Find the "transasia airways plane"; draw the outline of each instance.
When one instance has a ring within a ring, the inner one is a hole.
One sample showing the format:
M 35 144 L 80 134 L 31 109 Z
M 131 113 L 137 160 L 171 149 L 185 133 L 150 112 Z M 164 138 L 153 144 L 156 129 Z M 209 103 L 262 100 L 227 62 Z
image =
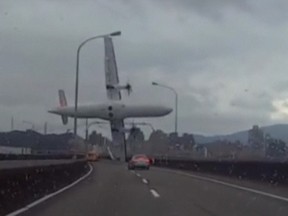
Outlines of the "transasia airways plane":
M 62 117 L 63 124 L 67 124 L 68 120 L 68 117 L 86 118 L 97 118 L 109 121 L 111 126 L 112 141 L 115 146 L 123 147 L 125 139 L 125 134 L 124 119 L 128 118 L 151 117 L 160 117 L 169 114 L 172 110 L 171 108 L 158 105 L 130 105 L 121 103 L 121 90 L 126 90 L 129 94 L 132 89 L 130 84 L 122 85 L 119 84 L 119 80 L 116 61 L 112 39 L 111 37 L 105 35 L 104 39 L 105 49 L 105 72 L 107 96 L 110 102 L 97 105 L 82 105 L 78 106 L 77 114 L 74 110 L 74 107 L 68 107 L 64 92 L 63 90 L 59 90 L 60 107 L 54 109 L 47 112 L 59 115 Z

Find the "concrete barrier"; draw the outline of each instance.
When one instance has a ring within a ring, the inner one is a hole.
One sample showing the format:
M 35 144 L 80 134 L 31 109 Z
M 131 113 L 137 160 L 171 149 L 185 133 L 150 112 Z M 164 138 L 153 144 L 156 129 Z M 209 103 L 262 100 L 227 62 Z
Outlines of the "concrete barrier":
M 85 158 L 85 155 L 83 154 L 50 154 L 46 155 L 36 154 L 0 154 L 0 161 L 5 160 L 43 160 L 60 159 L 70 159 L 72 158 L 81 159 Z
M 64 186 L 69 184 L 85 174 L 89 169 L 86 160 L 72 160 L 68 163 L 61 163 L 52 165 L 18 168 L 0 170 L 0 215 L 4 215 L 10 212 L 20 208 L 38 199 L 63 187 Z
M 223 161 L 201 160 L 182 159 L 178 158 L 161 157 L 157 157 L 154 161 L 155 166 L 165 167 L 177 169 L 189 170 L 197 172 L 205 172 L 215 174 L 223 175 L 233 177 L 240 179 L 251 179 L 264 182 L 268 182 L 272 184 L 288 184 L 288 162 L 284 161 L 228 161 L 230 160 Z

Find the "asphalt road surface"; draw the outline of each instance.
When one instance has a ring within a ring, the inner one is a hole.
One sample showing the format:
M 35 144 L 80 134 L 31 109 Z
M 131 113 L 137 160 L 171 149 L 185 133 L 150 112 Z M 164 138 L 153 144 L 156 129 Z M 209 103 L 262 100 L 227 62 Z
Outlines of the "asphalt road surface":
M 187 174 L 183 172 L 157 168 L 152 168 L 148 171 L 144 170 L 128 171 L 125 165 L 118 162 L 108 161 L 101 161 L 92 165 L 94 169 L 90 176 L 72 188 L 30 209 L 21 215 L 34 216 L 38 215 L 45 216 L 56 216 L 60 215 L 77 216 L 93 216 L 97 215 L 104 216 L 146 216 L 151 215 L 164 216 L 190 216 L 194 215 L 199 216 L 248 216 L 252 215 L 265 216 L 288 216 L 288 191 L 285 187 L 283 190 L 265 185 L 258 185 L 258 183 L 242 183 L 235 180 L 225 181 L 225 178 L 216 180 L 210 176 L 202 177 L 195 173 Z

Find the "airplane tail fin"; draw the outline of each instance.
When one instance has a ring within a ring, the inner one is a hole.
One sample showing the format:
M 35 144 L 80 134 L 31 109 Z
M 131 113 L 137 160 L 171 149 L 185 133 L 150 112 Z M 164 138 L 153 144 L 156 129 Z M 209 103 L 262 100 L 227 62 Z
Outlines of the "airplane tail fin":
M 64 90 L 60 89 L 61 90 L 58 90 L 59 99 L 60 107 L 65 107 L 67 106 L 67 102 Z M 68 122 L 68 117 L 64 115 L 61 115 L 62 121 L 65 126 Z

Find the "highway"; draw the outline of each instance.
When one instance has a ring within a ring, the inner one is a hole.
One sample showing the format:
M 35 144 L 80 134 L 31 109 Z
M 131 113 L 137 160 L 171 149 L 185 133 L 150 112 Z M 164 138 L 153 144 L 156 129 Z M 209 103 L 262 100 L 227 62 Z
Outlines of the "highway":
M 43 215 L 41 216 L 61 215 L 78 216 L 82 215 L 89 216 L 101 215 L 118 216 L 152 215 L 179 216 L 191 215 L 204 216 L 231 216 L 256 215 L 263 216 L 267 215 L 288 216 L 288 188 L 274 187 L 254 182 L 245 182 L 238 180 L 221 177 L 214 177 L 196 173 L 192 173 L 153 167 L 148 171 L 144 170 L 128 171 L 125 165 L 118 162 L 108 161 L 101 161 L 93 164 L 93 171 L 88 177 L 73 187 L 53 197 L 21 214 L 21 215 L 30 216 Z

